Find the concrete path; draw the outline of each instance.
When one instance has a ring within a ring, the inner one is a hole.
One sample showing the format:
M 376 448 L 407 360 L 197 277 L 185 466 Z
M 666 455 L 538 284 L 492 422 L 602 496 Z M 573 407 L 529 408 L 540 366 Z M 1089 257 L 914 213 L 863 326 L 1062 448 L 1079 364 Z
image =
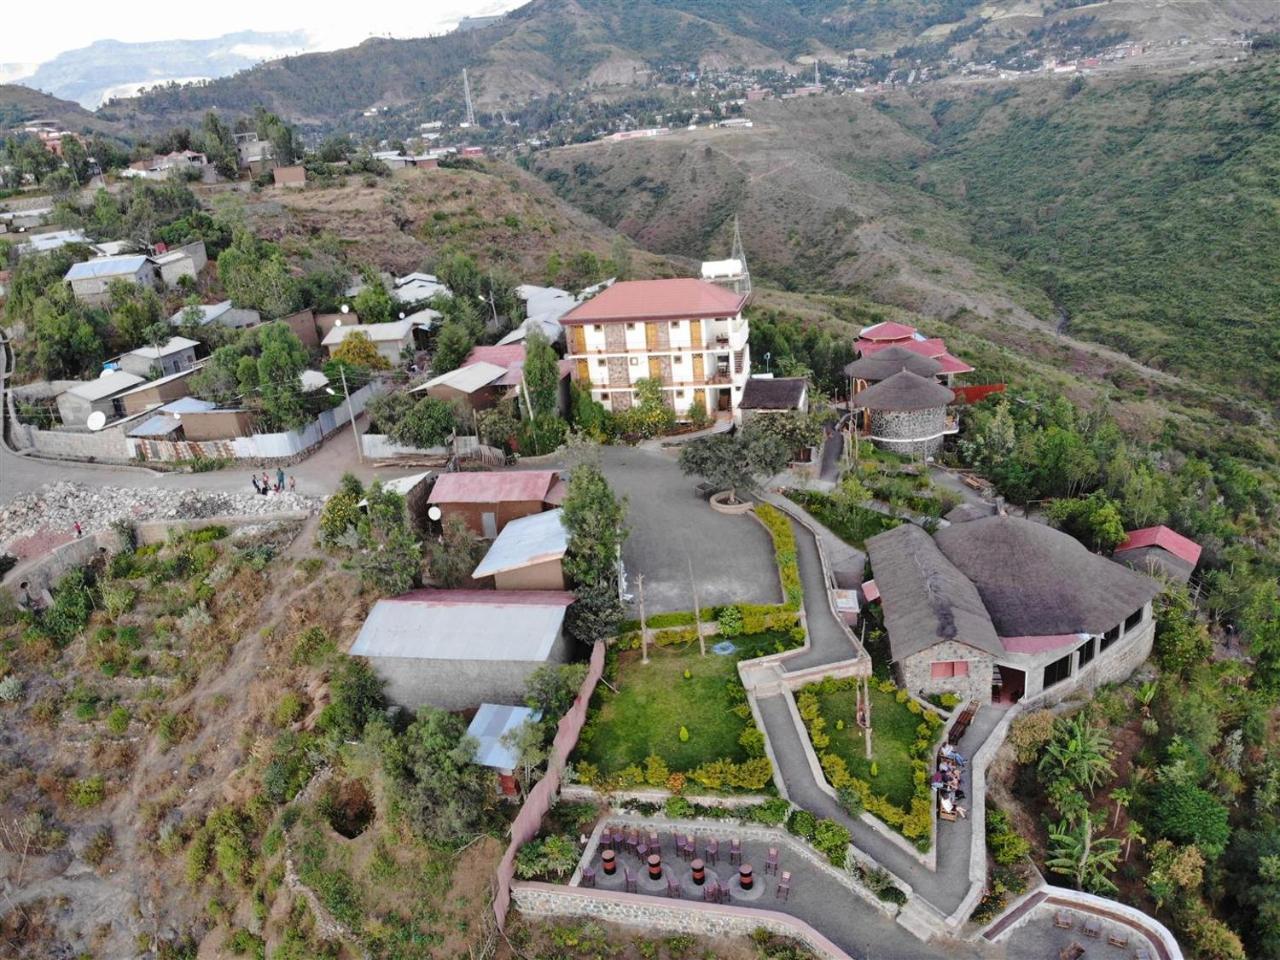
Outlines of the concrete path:
M 839 475 L 844 445 L 843 434 L 838 428 L 828 436 L 822 450 L 822 457 L 819 475 L 820 480 L 834 483 L 838 479 Z
M 787 659 L 785 666 L 787 673 L 850 660 L 856 652 L 843 625 L 837 621 L 831 611 L 828 596 L 828 583 L 823 570 L 815 537 L 803 524 L 789 518 L 795 539 L 802 583 L 804 591 L 804 605 L 810 648 L 802 654 Z

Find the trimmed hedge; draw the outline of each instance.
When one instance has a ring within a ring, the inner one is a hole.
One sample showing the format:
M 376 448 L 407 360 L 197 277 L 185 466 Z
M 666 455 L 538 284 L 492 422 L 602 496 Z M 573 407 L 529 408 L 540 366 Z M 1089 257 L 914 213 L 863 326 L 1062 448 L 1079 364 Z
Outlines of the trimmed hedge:
M 789 517 L 781 511 L 769 504 L 759 502 L 754 508 L 754 512 L 769 532 L 773 540 L 775 555 L 784 596 L 784 607 L 789 610 L 799 610 L 803 600 L 803 590 L 794 535 Z
M 907 709 L 922 715 L 922 722 L 917 729 L 918 738 L 911 746 L 914 789 L 909 809 L 904 809 L 872 791 L 870 783 L 853 776 L 843 758 L 826 749 L 830 744 L 830 735 L 826 731 L 826 720 L 822 717 L 818 693 L 833 693 L 856 688 L 857 678 L 839 679 L 828 677 L 818 683 L 804 687 L 796 694 L 797 706 L 827 780 L 836 791 L 853 791 L 861 800 L 864 809 L 901 833 L 923 851 L 931 845 L 933 796 L 928 783 L 928 759 L 937 730 L 942 724 L 941 717 L 931 711 L 926 712 L 902 690 L 896 690 L 895 698 L 907 704 Z M 895 690 L 892 682 L 880 683 L 881 692 Z

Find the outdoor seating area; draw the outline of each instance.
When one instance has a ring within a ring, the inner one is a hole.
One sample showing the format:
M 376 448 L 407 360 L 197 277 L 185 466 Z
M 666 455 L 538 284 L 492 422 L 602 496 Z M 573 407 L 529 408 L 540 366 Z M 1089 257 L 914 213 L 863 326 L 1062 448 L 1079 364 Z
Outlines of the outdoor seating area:
M 748 841 L 733 836 L 701 837 L 677 831 L 638 828 L 630 825 L 606 824 L 601 830 L 598 846 L 580 872 L 579 886 L 719 904 L 753 905 L 771 909 L 787 903 L 799 884 L 778 846 Z
M 1117 915 L 1074 909 L 1049 902 L 1033 908 L 1028 919 L 1011 932 L 1005 942 L 1007 960 L 1027 960 L 1056 957 L 1060 960 L 1164 960 L 1165 955 L 1137 928 L 1125 922 Z

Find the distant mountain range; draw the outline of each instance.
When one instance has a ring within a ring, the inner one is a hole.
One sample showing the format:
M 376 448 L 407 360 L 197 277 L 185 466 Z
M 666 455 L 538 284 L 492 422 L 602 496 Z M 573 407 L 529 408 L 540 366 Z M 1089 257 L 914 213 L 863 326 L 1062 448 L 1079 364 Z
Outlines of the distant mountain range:
M 161 89 L 107 107 L 112 117 L 151 129 L 194 122 L 209 108 L 245 114 L 260 104 L 294 122 L 316 129 L 341 129 L 369 109 L 397 109 L 438 100 L 455 107 L 461 100 L 461 69 L 468 67 L 478 108 L 495 110 L 546 96 L 590 89 L 606 94 L 644 86 L 658 69 L 785 68 L 818 58 L 839 61 L 855 51 L 877 53 L 917 49 L 930 56 L 966 59 L 1019 42 L 1030 51 L 1057 29 L 1095 36 L 1123 36 L 1141 42 L 1230 36 L 1243 31 L 1280 29 L 1280 11 L 1273 0 L 1114 0 L 1085 4 L 1078 0 L 895 0 L 870 3 L 850 0 L 532 0 L 496 22 L 446 36 L 406 40 L 372 39 L 352 48 L 281 58 L 203 84 Z M 172 77 L 195 73 L 189 60 L 162 68 Z
M 102 40 L 83 48 L 67 51 L 40 65 L 29 75 L 11 78 L 14 82 L 76 102 L 91 110 L 113 96 L 130 96 L 140 88 L 176 81 L 185 81 L 223 77 L 265 61 L 308 49 L 307 33 L 302 30 L 269 33 L 249 30 L 201 40 L 173 40 L 138 43 Z

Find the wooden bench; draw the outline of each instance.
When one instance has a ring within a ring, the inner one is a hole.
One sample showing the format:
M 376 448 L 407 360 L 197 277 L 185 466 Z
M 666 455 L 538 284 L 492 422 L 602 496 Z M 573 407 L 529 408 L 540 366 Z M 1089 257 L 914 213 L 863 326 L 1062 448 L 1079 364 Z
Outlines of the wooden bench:
M 976 706 L 970 703 L 963 710 L 952 727 L 948 736 L 948 742 L 952 744 L 958 744 L 960 740 L 975 717 L 977 710 Z

